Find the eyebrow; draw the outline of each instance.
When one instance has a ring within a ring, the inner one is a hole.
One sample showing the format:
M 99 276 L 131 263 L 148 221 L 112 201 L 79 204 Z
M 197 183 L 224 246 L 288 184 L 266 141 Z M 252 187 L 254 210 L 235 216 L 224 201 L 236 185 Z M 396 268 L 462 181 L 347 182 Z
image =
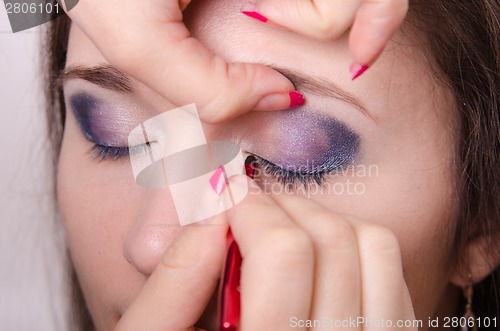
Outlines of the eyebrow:
M 78 66 L 69 66 L 60 73 L 57 79 L 57 84 L 60 88 L 66 79 L 82 79 L 107 89 L 120 92 L 130 93 L 133 91 L 130 78 L 122 72 L 110 65 L 99 65 L 90 67 Z
M 324 96 L 340 100 L 348 103 L 354 106 L 355 108 L 375 122 L 375 120 L 368 111 L 364 104 L 357 97 L 346 91 L 330 80 L 322 77 L 316 77 L 297 71 L 286 68 L 281 68 L 273 65 L 269 65 L 275 70 L 279 72 L 290 80 L 296 89 L 297 90 L 303 92 L 307 92 L 314 95 L 320 96 Z
M 297 90 L 319 96 L 324 96 L 337 99 L 348 103 L 352 105 L 363 114 L 375 122 L 376 122 L 362 102 L 358 98 L 344 90 L 330 80 L 320 77 L 314 77 L 304 73 L 287 68 L 283 68 L 273 65 L 268 65 L 289 79 Z M 131 81 L 129 77 L 111 65 L 106 64 L 88 67 L 80 66 L 70 66 L 63 70 L 57 79 L 58 86 L 62 86 L 65 80 L 78 78 L 88 81 L 101 87 L 115 91 L 129 93 L 133 92 Z

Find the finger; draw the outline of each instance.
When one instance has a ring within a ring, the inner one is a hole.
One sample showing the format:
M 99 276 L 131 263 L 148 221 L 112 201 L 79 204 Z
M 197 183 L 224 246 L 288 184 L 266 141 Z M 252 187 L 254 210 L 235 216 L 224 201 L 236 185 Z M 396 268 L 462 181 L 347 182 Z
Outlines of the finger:
M 149 86 L 176 105 L 197 104 L 202 120 L 209 123 L 220 122 L 240 115 L 252 109 L 261 110 L 278 110 L 300 105 L 303 100 L 290 94 L 294 89 L 292 83 L 282 75 L 266 66 L 246 63 L 226 63 L 224 59 L 212 52 L 197 40 L 191 37 L 182 20 L 183 16 L 178 0 L 158 1 L 151 2 L 133 1 L 126 2 L 115 0 L 100 1 L 96 0 L 81 1 L 68 14 L 74 23 L 78 25 L 113 66 Z
M 311 320 L 322 320 L 327 317 L 334 321 L 348 321 L 357 318 L 360 314 L 361 299 L 360 272 L 357 238 L 354 229 L 351 224 L 315 201 L 292 195 L 274 195 L 273 198 L 298 225 L 307 232 L 313 242 L 315 254 L 315 273 L 313 302 L 311 316 Z M 340 327 L 344 330 L 356 330 L 358 328 L 346 323 Z M 311 328 L 311 330 L 319 330 L 322 328 Z
M 257 12 L 265 17 L 271 22 L 303 35 L 324 40 L 334 39 L 343 34 L 352 23 L 356 12 L 362 0 L 314 0 L 310 1 L 300 0 L 263 0 L 258 5 L 249 3 L 244 6 L 242 10 L 248 13 Z
M 201 316 L 211 297 L 217 285 L 222 267 L 225 248 L 225 239 L 227 232 L 227 224 L 222 221 L 223 215 L 218 215 L 210 223 L 186 226 L 184 232 L 173 242 L 133 303 L 121 319 L 115 331 L 134 331 L 139 330 L 162 331 L 166 330 L 179 331 L 194 331 L 193 326 Z
M 349 39 L 350 48 L 355 63 L 359 66 L 369 66 L 374 63 L 390 39 L 402 23 L 408 11 L 409 0 L 364 0 L 356 15 Z
M 362 282 L 362 312 L 365 319 L 364 330 L 380 330 L 381 326 L 391 328 L 401 327 L 397 325 L 398 321 L 403 321 L 413 314 L 411 300 L 408 293 L 403 275 L 401 256 L 398 240 L 392 232 L 380 226 L 356 221 L 351 221 L 354 225 L 358 240 L 361 265 Z M 416 330 L 416 328 L 405 328 L 405 330 Z
M 250 181 L 250 192 L 242 203 L 228 211 L 227 215 L 233 235 L 239 246 L 243 259 L 243 263 L 241 271 L 241 315 L 240 330 L 289 330 L 291 318 L 302 320 L 308 319 L 311 301 L 314 263 L 313 250 L 311 243 L 307 235 L 290 220 L 280 207 L 276 205 L 270 197 L 258 192 L 258 188 L 254 182 Z M 247 179 L 244 175 L 231 178 L 231 184 L 243 186 Z M 298 327 L 297 331 L 307 329 Z

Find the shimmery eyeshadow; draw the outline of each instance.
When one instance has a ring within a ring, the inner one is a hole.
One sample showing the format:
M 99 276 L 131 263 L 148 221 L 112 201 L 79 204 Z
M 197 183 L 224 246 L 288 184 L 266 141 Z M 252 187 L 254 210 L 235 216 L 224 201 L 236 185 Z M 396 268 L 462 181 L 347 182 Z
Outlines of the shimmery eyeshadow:
M 304 171 L 333 170 L 353 163 L 357 155 L 359 147 L 359 136 L 340 122 L 333 118 L 302 110 L 294 110 L 285 114 L 281 114 L 273 124 L 272 129 L 280 138 L 276 140 L 273 148 L 278 150 L 272 154 L 275 156 L 269 161 L 287 170 L 300 171 Z
M 128 130 L 130 120 L 124 119 L 120 111 L 111 107 L 104 101 L 84 92 L 80 92 L 70 97 L 70 104 L 76 119 L 83 133 L 87 139 L 101 145 L 108 146 L 126 146 Z

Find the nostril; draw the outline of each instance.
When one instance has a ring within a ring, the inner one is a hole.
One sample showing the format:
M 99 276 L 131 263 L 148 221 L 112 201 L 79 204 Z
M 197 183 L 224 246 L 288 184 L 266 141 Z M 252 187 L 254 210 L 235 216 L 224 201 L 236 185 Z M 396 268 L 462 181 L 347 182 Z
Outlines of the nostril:
M 178 226 L 174 226 L 166 224 L 151 224 L 149 225 L 135 226 L 129 231 L 124 240 L 122 249 L 124 258 L 139 272 L 146 276 L 150 276 L 160 261 L 164 253 L 183 229 Z

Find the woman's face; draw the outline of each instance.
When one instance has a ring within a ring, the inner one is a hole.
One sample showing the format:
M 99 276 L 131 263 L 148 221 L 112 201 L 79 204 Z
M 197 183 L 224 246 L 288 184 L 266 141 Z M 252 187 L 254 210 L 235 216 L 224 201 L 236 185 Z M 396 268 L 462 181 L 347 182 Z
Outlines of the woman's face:
M 239 1 L 199 1 L 187 14 L 192 34 L 229 61 L 256 62 L 274 66 L 290 77 L 307 99 L 306 105 L 298 109 L 265 114 L 253 112 L 230 122 L 204 127 L 207 139 L 227 140 L 239 143 L 244 151 L 290 170 L 307 167 L 312 171 L 322 167 L 333 173 L 325 177 L 321 190 L 311 187 L 309 191 L 300 186 L 297 193 L 315 199 L 336 213 L 350 214 L 362 220 L 377 223 L 393 231 L 400 241 L 405 278 L 410 291 L 417 318 L 425 320 L 430 316 L 448 313 L 442 309 L 452 298 L 449 282 L 451 252 L 450 240 L 454 230 L 455 197 L 452 165 L 454 147 L 453 132 L 454 115 L 449 95 L 433 80 L 429 64 L 417 43 L 406 34 L 397 35 L 376 64 L 354 83 L 350 79 L 348 68 L 351 60 L 346 36 L 332 42 L 321 42 L 307 39 L 272 26 L 255 21 L 241 14 Z M 178 222 L 169 189 L 155 190 L 143 188 L 136 184 L 128 157 L 100 159 L 117 151 L 90 151 L 97 144 L 120 147 L 126 146 L 129 132 L 142 122 L 175 106 L 138 81 L 131 80 L 132 93 L 122 92 L 112 84 L 103 87 L 96 83 L 96 76 L 110 78 L 107 72 L 66 77 L 64 85 L 67 115 L 58 176 L 58 197 L 72 259 L 90 311 L 99 330 L 111 330 L 139 292 L 164 252 L 183 229 Z M 70 33 L 67 68 L 100 66 L 108 64 L 95 46 L 77 27 L 73 26 Z M 259 183 L 268 190 L 276 191 L 280 185 L 270 172 L 259 176 Z

